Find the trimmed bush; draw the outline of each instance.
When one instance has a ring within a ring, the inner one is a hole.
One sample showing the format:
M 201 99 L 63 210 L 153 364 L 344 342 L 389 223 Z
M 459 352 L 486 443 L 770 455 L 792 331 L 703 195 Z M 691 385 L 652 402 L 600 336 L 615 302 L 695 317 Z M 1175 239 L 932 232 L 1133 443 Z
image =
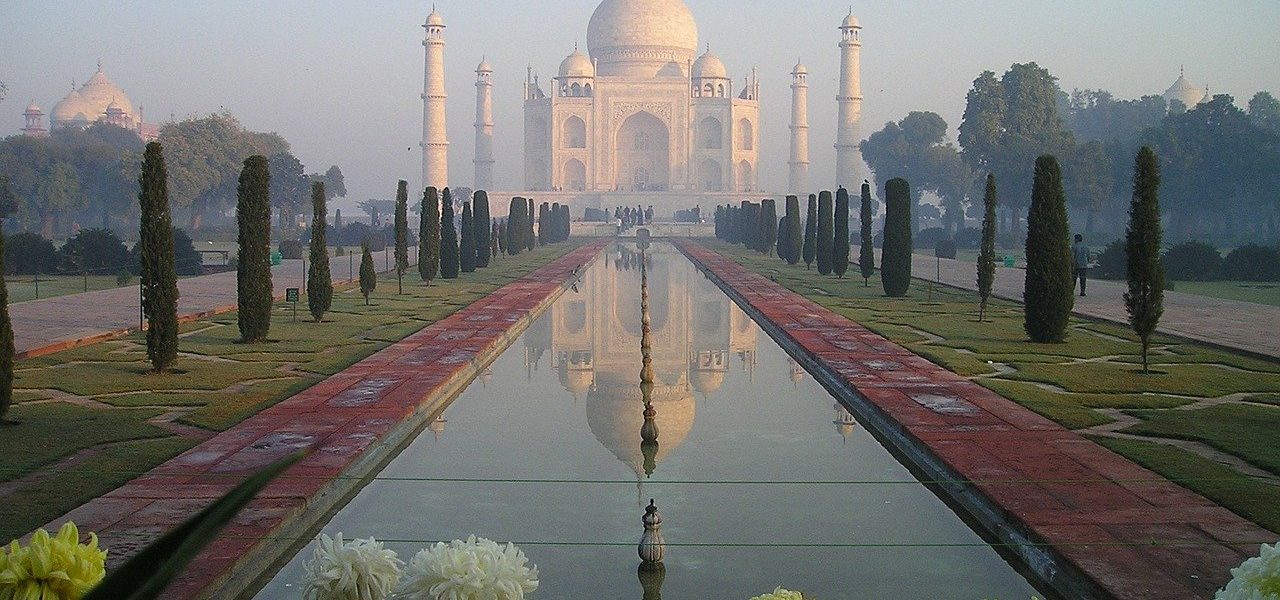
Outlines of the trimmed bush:
M 937 227 L 922 229 L 914 235 L 914 248 L 921 249 L 931 249 L 936 247 L 938 241 L 950 238 L 945 229 Z
M 290 260 L 301 260 L 304 256 L 304 245 L 302 241 L 289 239 L 291 240 L 282 240 L 277 248 L 283 259 Z
M 174 245 L 176 273 L 180 276 L 197 276 L 203 274 L 203 259 L 201 254 L 195 250 L 193 239 L 181 228 L 174 230 Z
M 491 220 L 487 192 L 480 190 L 474 193 L 472 202 L 475 243 L 475 267 L 480 268 L 486 268 L 490 265 L 492 239 L 491 228 Z
M 843 278 L 849 267 L 850 245 L 849 217 L 850 212 L 848 191 L 841 186 L 837 191 L 834 209 L 833 246 L 832 263 L 833 271 L 839 278 Z
M 828 275 L 832 273 L 833 268 L 834 248 L 834 209 L 832 195 L 830 191 L 823 191 L 819 193 L 816 247 L 816 261 L 819 274 Z
M 947 239 L 937 240 L 934 250 L 936 258 L 955 259 L 957 255 L 957 246 L 954 240 Z
M 1031 341 L 1041 343 L 1064 342 L 1074 301 L 1072 258 L 1069 226 L 1060 165 L 1053 155 L 1044 155 L 1037 158 L 1034 173 L 1031 203 L 1027 215 L 1026 257 L 1027 261 L 1024 289 L 1024 329 Z
M 982 230 L 979 228 L 966 228 L 959 229 L 953 237 L 956 244 L 957 248 L 971 250 L 980 250 L 982 241 Z
M 785 249 L 782 253 L 788 264 L 793 265 L 798 264 L 802 258 L 803 236 L 803 224 L 800 218 L 798 197 L 793 195 L 786 196 L 785 215 L 786 222 Z
M 6 239 L 6 245 L 7 251 L 4 257 L 4 274 L 9 275 L 22 275 L 49 274 L 55 271 L 60 257 L 57 250 L 52 242 L 35 233 L 21 232 Z
M 865 181 L 861 188 L 860 201 L 860 244 L 859 271 L 864 280 L 864 287 L 869 286 L 869 278 L 874 275 L 875 270 L 874 263 L 874 250 L 871 196 L 870 184 Z
M 1095 255 L 1094 261 L 1096 266 L 1090 269 L 1089 276 L 1094 279 L 1105 280 L 1125 280 L 1127 271 L 1127 252 L 1125 240 L 1115 240 L 1110 243 L 1100 252 Z
M 1223 274 L 1226 279 L 1234 281 L 1269 282 L 1280 281 L 1280 252 L 1275 248 L 1253 244 L 1249 244 L 1232 250 L 1226 257 L 1223 264 Z
M 475 271 L 476 252 L 475 245 L 474 220 L 470 202 L 464 202 L 461 220 L 461 239 L 459 245 L 459 259 L 460 271 L 464 273 L 471 273 Z
M 757 223 L 758 231 L 757 235 L 758 251 L 765 254 L 772 254 L 777 243 L 777 230 L 778 218 L 774 199 L 763 199 L 760 206 L 760 213 Z
M 438 190 L 434 187 L 427 187 L 424 192 L 420 217 L 419 248 L 419 259 L 418 268 L 421 279 L 429 285 L 439 275 L 440 259 L 440 223 Z
M 109 274 L 130 263 L 130 251 L 114 232 L 104 229 L 84 229 L 66 242 L 61 250 L 60 269 L 66 273 L 79 274 L 87 270 L 91 274 Z
M 905 179 L 895 178 L 886 182 L 885 204 L 886 210 L 881 261 L 881 273 L 882 285 L 886 295 L 892 297 L 900 297 L 905 296 L 909 288 L 911 276 L 912 232 L 911 198 L 910 185 Z
M 1181 281 L 1212 281 L 1221 279 L 1223 267 L 1223 261 L 1222 257 L 1214 246 L 1198 241 L 1187 241 L 1169 248 L 1162 257 L 1162 261 L 1167 279 Z
M 460 269 L 459 250 L 451 193 L 449 188 L 444 188 L 441 211 L 440 278 L 445 279 L 454 279 L 458 277 Z
M 377 272 L 374 263 L 369 245 L 365 242 L 362 246 L 362 255 L 359 272 L 359 280 L 360 290 L 365 302 L 368 307 L 371 293 L 376 289 Z

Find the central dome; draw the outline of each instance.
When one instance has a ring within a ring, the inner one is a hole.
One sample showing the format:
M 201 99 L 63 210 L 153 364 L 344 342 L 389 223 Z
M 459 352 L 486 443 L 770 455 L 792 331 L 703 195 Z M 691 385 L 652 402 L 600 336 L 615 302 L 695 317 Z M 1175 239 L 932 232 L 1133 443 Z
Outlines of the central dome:
M 698 39 L 697 26 L 692 14 L 682 0 L 604 0 L 593 13 L 588 28 L 588 45 L 591 56 L 599 61 L 599 76 L 630 76 L 687 75 L 684 70 L 696 54 Z

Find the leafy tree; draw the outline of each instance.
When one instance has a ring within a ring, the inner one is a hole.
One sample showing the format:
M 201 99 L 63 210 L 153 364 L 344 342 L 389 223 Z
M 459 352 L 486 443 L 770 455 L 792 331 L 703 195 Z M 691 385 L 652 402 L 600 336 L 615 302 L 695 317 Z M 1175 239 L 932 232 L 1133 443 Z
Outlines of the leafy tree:
M 395 269 L 397 278 L 398 294 L 403 294 L 403 274 L 409 270 L 408 245 L 408 227 L 407 222 L 408 192 L 406 180 L 399 180 L 397 187 L 396 202 L 394 212 L 394 234 L 395 244 L 394 255 L 396 264 Z
M 238 178 L 244 159 L 255 154 L 270 156 L 289 152 L 289 145 L 279 135 L 250 132 L 230 113 L 225 112 L 166 124 L 160 129 L 160 140 L 165 146 L 172 169 L 170 174 L 175 204 L 189 212 L 188 231 L 201 230 L 204 216 L 224 209 L 233 201 Z
M 311 183 L 306 175 L 303 164 L 292 154 L 286 152 L 273 155 L 269 159 L 270 185 L 270 201 L 279 211 L 279 227 L 282 233 L 297 229 L 296 215 L 304 206 Z
M 1270 92 L 1260 91 L 1251 98 L 1248 104 L 1248 113 L 1250 118 L 1257 127 L 1280 135 L 1280 102 Z
M 1223 259 L 1216 248 L 1212 245 L 1197 241 L 1188 241 L 1169 248 L 1162 257 L 1161 263 L 1164 268 L 1167 279 L 1178 281 L 1212 281 L 1220 279 L 1222 274 Z
M 53 273 L 58 264 L 59 258 L 58 252 L 52 242 L 35 233 L 27 232 L 20 232 L 7 240 L 8 251 L 5 256 L 4 271 L 5 275 L 25 275 L 48 274 Z
M 177 359 L 178 345 L 177 301 L 179 296 L 174 261 L 173 229 L 170 216 L 167 172 L 162 143 L 152 142 L 146 146 L 140 181 L 141 228 L 140 226 L 142 307 L 148 326 L 146 335 L 147 355 L 155 372 L 167 371 Z
M 799 263 L 802 257 L 803 237 L 803 224 L 800 218 L 798 197 L 790 194 L 786 199 L 785 211 L 787 223 L 785 240 L 786 240 L 785 256 L 784 257 L 788 264 L 795 265 Z
M 16 213 L 19 208 L 17 199 L 14 195 L 8 180 L 6 176 L 0 175 L 0 223 L 11 216 Z
M 849 266 L 850 246 L 849 215 L 850 216 L 849 198 L 847 190 L 841 186 L 837 191 L 834 210 L 834 222 L 833 269 L 838 278 L 843 278 Z
M 376 229 L 382 227 L 382 216 L 395 210 L 395 201 L 371 199 L 359 202 L 356 205 L 370 217 L 370 226 Z
M 864 279 L 864 287 L 869 287 L 869 278 L 875 273 L 874 260 L 874 246 L 871 186 L 865 179 L 861 189 L 860 206 L 860 252 L 859 261 L 860 273 Z
M 129 264 L 129 250 L 114 232 L 101 229 L 84 229 L 66 242 L 61 250 L 62 258 L 62 269 L 69 273 L 114 274 Z
M 802 252 L 802 257 L 806 265 L 806 269 L 810 269 L 815 260 L 816 254 L 816 249 L 818 202 L 816 195 L 810 194 L 808 199 L 807 216 L 805 223 L 805 228 Z
M 323 182 L 314 182 L 312 188 L 313 218 L 310 245 L 310 262 L 307 283 L 308 308 L 316 323 L 320 322 L 331 307 L 333 291 L 328 251 L 326 242 L 327 218 L 326 197 Z
M 939 195 L 947 209 L 948 228 L 962 222 L 963 204 L 972 180 L 972 174 L 955 147 L 945 141 L 948 124 L 937 113 L 914 111 L 897 123 L 890 122 L 859 145 L 864 158 L 880 183 L 894 177 L 902 177 L 914 182 L 913 213 L 916 217 L 912 232 L 918 232 L 921 227 L 920 221 L 925 213 L 920 209 L 923 195 L 926 191 Z
M 818 272 L 822 275 L 830 275 L 833 269 L 834 249 L 834 209 L 831 191 L 823 191 L 819 193 L 818 206 L 817 232 L 816 245 L 816 259 Z
M 1072 150 L 1066 170 L 1064 185 L 1073 205 L 1086 214 L 1085 233 L 1094 233 L 1097 215 L 1111 213 L 1114 194 L 1114 181 L 1112 177 L 1112 160 L 1101 142 L 1094 140 L 1077 146 Z
M 441 233 L 441 220 L 439 212 L 440 205 L 437 187 L 426 187 L 421 205 L 419 237 L 419 255 L 418 266 L 420 276 L 429 286 L 439 273 L 440 265 Z
M 475 244 L 476 256 L 475 267 L 480 268 L 485 268 L 489 266 L 491 254 L 491 246 L 493 241 L 491 233 L 491 219 L 487 194 L 483 189 L 474 193 L 472 205 L 475 232 Z
M 471 273 L 475 271 L 476 250 L 475 245 L 475 226 L 470 202 L 464 202 L 461 220 L 461 237 L 459 246 L 460 258 L 460 270 L 464 273 Z
M 460 264 L 459 259 L 459 250 L 457 232 L 450 189 L 445 187 L 443 194 L 441 219 L 440 223 L 441 231 L 440 258 L 440 275 L 442 279 L 456 279 L 459 275 Z
M 977 285 L 980 302 L 979 322 L 983 322 L 985 318 L 985 313 L 992 291 L 995 275 L 995 243 L 997 223 L 997 192 L 994 174 L 988 173 L 986 180 L 984 199 L 984 214 L 982 226 L 981 243 L 977 266 Z
M 345 180 L 342 171 L 338 166 L 335 165 L 330 167 L 324 174 L 317 173 L 306 175 L 308 181 L 312 183 L 319 181 L 325 184 L 326 202 L 330 201 L 336 198 L 341 198 L 347 196 L 347 190 L 345 186 Z
M 1073 275 L 1069 225 L 1067 217 L 1061 171 L 1057 159 L 1050 154 L 1037 158 L 1030 206 L 1027 217 L 1028 225 L 1026 244 L 1027 264 L 1024 291 L 1024 328 L 1031 341 L 1041 343 L 1064 342 L 1073 305 Z
M 245 160 L 238 187 L 237 217 L 238 226 L 237 283 L 238 326 L 242 342 L 255 343 L 265 341 L 269 332 L 273 299 L 271 264 L 271 214 L 269 161 L 261 155 L 255 155 Z
M 1144 147 L 1139 151 L 1136 161 L 1129 224 L 1126 234 L 1128 291 L 1123 295 L 1130 323 L 1142 346 L 1142 373 L 1149 373 L 1148 355 L 1151 336 L 1155 331 L 1163 311 L 1164 275 L 1160 260 L 1161 228 L 1158 192 L 1160 175 L 1158 159 L 1149 147 Z
M 1136 142 L 1145 129 L 1158 125 L 1168 112 L 1168 107 L 1164 98 L 1158 95 L 1150 95 L 1132 100 L 1115 99 L 1111 93 L 1104 90 L 1082 90 L 1076 89 L 1071 95 L 1064 117 L 1065 124 L 1073 133 L 1076 140 L 1095 140 L 1105 144 L 1116 143 L 1127 148 Z
M 1223 276 L 1227 279 L 1236 281 L 1269 282 L 1280 281 L 1280 249 L 1256 244 L 1247 244 L 1236 248 L 1227 255 L 1223 262 Z
M 885 294 L 890 297 L 901 297 L 906 295 L 910 283 L 912 262 L 911 199 L 910 185 L 905 179 L 896 178 L 886 182 L 885 201 L 886 209 L 883 236 L 881 263 L 881 274 L 882 284 Z
M 366 242 L 362 242 L 362 255 L 359 272 L 359 278 L 360 290 L 367 307 L 369 304 L 370 295 L 376 288 L 377 273 L 374 263 L 369 244 Z
M 14 357 L 15 353 L 14 338 L 10 316 L 8 310 L 8 303 L 6 282 L 0 276 L 0 426 L 15 424 L 5 418 L 12 401 L 12 391 L 14 376 Z M 4 241 L 3 228 L 0 226 L 0 264 L 4 263 Z M 4 218 L 0 218 L 1 225 Z

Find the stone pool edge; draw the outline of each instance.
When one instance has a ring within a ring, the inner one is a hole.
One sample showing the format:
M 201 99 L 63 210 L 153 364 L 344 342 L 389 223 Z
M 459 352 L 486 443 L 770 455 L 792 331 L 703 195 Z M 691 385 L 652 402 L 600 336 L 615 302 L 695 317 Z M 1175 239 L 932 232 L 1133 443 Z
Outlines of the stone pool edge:
M 693 240 L 674 240 L 675 246 L 749 315 L 831 393 L 876 429 L 875 433 L 909 461 L 913 470 L 946 484 L 930 486 L 979 525 L 983 533 L 996 539 L 1039 579 L 1038 584 L 1065 598 L 1196 598 L 1200 595 L 1151 562 L 1177 566 L 1192 553 L 1199 553 L 1197 566 L 1233 567 L 1231 551 L 1244 558 L 1257 549 L 1243 543 L 1272 533 L 1165 479 L 1164 485 L 1109 482 L 1114 486 L 1138 493 L 1145 500 L 1150 493 L 1172 493 L 1177 500 L 1195 500 L 1186 513 L 1205 514 L 1191 525 L 1217 545 L 1206 552 L 1196 549 L 1157 557 L 1158 550 L 1145 554 L 1122 547 L 1110 547 L 1090 536 L 1107 530 L 1106 519 L 1064 507 L 1050 518 L 1044 518 L 1053 508 L 1038 512 L 1028 506 L 1042 490 L 1031 485 L 1005 486 L 1027 488 L 1032 499 L 1012 500 L 1013 489 L 996 498 L 999 484 L 958 483 L 993 477 L 998 467 L 988 471 L 959 447 L 943 448 L 948 443 L 965 443 L 963 419 L 903 420 L 911 411 L 883 392 L 894 393 L 902 389 L 861 390 L 855 382 L 855 371 L 840 352 L 818 350 L 829 341 L 787 330 L 756 305 L 785 301 L 793 310 L 801 306 L 819 316 L 822 311 L 858 329 L 865 329 Z M 1081 442 L 1104 452 L 1074 450 L 1063 453 L 1083 463 L 1085 458 L 1105 459 L 1095 472 L 1103 481 L 1145 472 L 1146 477 L 1163 478 L 981 387 L 983 409 L 1015 413 L 1000 416 L 1016 429 L 1043 436 L 1035 442 L 1060 444 Z M 946 370 L 868 331 L 858 333 L 884 342 L 878 350 L 892 348 L 894 360 L 909 356 L 911 370 L 926 365 L 941 372 Z M 751 276 L 753 301 L 724 277 Z M 1145 532 L 1158 530 L 1166 520 L 1138 517 L 1135 529 Z M 885 387 L 911 388 L 910 378 Z M 1042 475 L 1053 476 L 1056 465 L 1043 465 Z M 1225 567 L 1211 579 L 1230 578 Z M 1181 514 L 1170 505 L 1150 508 Z M 741 273 L 717 272 L 727 267 L 741 269 Z M 993 396 L 1005 405 L 988 401 Z M 717 258 L 727 264 L 712 265 Z

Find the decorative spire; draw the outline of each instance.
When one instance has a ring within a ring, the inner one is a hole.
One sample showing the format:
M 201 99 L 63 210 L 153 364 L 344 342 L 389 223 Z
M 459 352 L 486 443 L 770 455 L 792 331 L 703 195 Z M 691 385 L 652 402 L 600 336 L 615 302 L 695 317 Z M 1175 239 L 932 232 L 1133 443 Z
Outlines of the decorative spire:
M 654 565 L 663 562 L 665 550 L 665 541 L 660 530 L 662 518 L 653 499 L 645 509 L 645 514 L 642 518 L 644 533 L 639 543 L 638 552 L 643 564 L 648 565 Z

